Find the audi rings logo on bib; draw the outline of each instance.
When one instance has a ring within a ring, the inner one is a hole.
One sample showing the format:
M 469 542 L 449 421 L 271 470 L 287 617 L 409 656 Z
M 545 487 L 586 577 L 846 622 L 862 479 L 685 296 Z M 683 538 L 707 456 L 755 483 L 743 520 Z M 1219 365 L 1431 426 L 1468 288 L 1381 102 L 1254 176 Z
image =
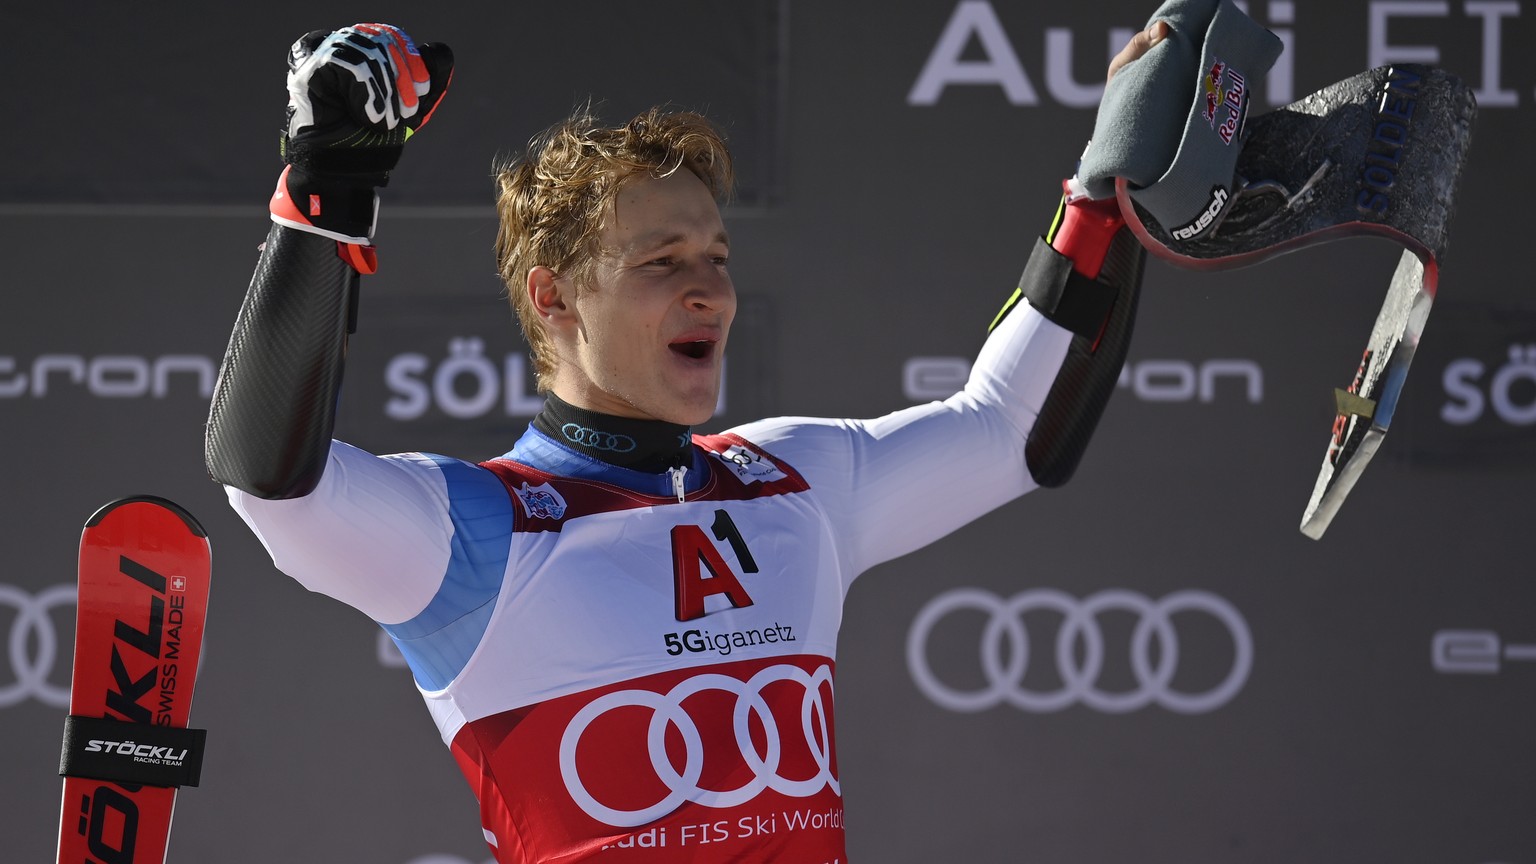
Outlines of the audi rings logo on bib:
M 563 733 L 559 748 L 559 771 L 572 798 L 585 814 L 613 827 L 638 827 L 662 818 L 687 803 L 710 808 L 732 808 L 749 802 L 768 789 L 790 798 L 808 798 L 826 789 L 841 796 L 832 749 L 832 669 L 825 664 L 810 671 L 783 663 L 764 667 L 745 681 L 725 674 L 704 673 L 683 679 L 665 693 L 642 689 L 617 690 L 597 697 L 574 715 Z M 646 759 L 625 758 L 632 748 L 644 748 L 651 770 L 613 771 L 610 757 L 620 764 L 645 764 Z M 620 748 L 624 756 L 605 756 L 606 748 Z
M 1031 589 L 1007 598 L 977 588 L 960 588 L 942 594 L 930 601 L 914 619 L 907 641 L 908 667 L 918 688 L 937 705 L 956 712 L 978 712 L 1006 703 L 1033 713 L 1056 712 L 1077 704 L 1105 713 L 1126 713 L 1154 703 L 1174 712 L 1192 714 L 1211 712 L 1229 702 L 1245 685 L 1253 660 L 1252 637 L 1244 617 L 1226 599 L 1200 590 L 1179 591 L 1155 600 L 1129 590 L 1105 590 L 1080 599 L 1055 589 Z M 933 662 L 941 656 L 949 660 L 940 675 Z
M 15 586 L 0 584 L 0 629 L 8 624 L 8 637 L 5 641 L 6 662 L 0 668 L 10 667 L 10 679 L 0 670 L 0 708 L 12 707 L 32 698 L 54 708 L 66 708 L 69 701 L 68 667 L 72 640 L 66 640 L 67 633 L 61 631 L 53 610 L 76 604 L 77 588 L 72 583 L 51 586 L 34 595 Z M 61 669 L 59 661 L 62 656 L 64 662 Z

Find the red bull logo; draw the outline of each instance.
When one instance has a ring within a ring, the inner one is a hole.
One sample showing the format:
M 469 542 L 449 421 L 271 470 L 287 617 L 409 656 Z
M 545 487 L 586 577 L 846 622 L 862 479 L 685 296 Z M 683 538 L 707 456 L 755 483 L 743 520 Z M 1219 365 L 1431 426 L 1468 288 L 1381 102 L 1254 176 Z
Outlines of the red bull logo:
M 1202 116 L 1221 138 L 1224 144 L 1229 145 L 1241 127 L 1246 105 L 1246 78 L 1236 70 L 1230 68 L 1224 61 L 1216 60 L 1203 78 L 1204 100 Z M 1217 118 L 1224 108 L 1225 114 L 1218 128 Z

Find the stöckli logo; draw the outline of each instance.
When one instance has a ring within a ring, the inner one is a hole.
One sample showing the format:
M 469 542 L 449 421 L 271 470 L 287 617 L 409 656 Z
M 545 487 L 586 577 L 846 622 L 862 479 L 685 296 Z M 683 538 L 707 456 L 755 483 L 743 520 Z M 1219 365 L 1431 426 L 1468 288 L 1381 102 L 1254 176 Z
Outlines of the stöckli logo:
M 156 765 L 181 766 L 190 754 L 188 749 L 137 743 L 131 740 L 121 741 L 98 739 L 90 739 L 83 752 L 114 754 L 131 758 L 135 761 Z

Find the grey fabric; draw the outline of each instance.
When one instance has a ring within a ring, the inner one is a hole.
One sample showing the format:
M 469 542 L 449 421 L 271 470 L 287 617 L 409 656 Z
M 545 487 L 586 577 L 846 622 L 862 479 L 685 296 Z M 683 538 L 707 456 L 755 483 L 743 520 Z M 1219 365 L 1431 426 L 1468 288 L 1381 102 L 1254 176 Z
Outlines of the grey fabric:
M 1149 19 L 1148 26 L 1160 19 L 1170 24 L 1168 36 L 1139 59 L 1122 68 L 1106 88 L 1091 141 L 1077 174 L 1091 195 L 1099 199 L 1113 194 L 1115 177 L 1124 177 L 1132 184 L 1132 196 L 1171 232 L 1188 231 L 1193 238 L 1214 223 L 1231 195 L 1235 165 L 1242 145 L 1242 129 L 1256 84 L 1268 71 L 1283 50 L 1280 40 L 1226 0 L 1169 0 Z M 1202 225 L 1202 213 L 1212 214 Z

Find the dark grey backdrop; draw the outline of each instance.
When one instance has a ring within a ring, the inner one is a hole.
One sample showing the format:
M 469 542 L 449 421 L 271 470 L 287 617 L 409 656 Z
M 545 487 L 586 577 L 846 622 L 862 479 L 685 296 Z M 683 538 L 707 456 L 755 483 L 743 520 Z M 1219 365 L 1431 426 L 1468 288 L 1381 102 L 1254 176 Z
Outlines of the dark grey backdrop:
M 193 722 L 211 730 L 204 786 L 181 795 L 170 861 L 479 864 L 487 859 L 472 800 L 410 684 L 364 618 L 278 575 L 203 472 L 200 444 L 208 388 L 266 226 L 287 43 L 304 30 L 387 19 L 458 51 L 455 87 L 386 192 L 379 276 L 369 279 L 338 434 L 377 451 L 423 448 L 481 459 L 503 451 L 531 412 L 526 363 L 493 274 L 489 165 L 590 96 L 612 120 L 663 100 L 709 111 L 726 126 L 742 159 L 743 197 L 727 214 L 742 305 L 718 428 L 773 413 L 867 416 L 942 395 L 1013 282 L 1092 123 L 1092 89 L 1115 42 L 1151 12 L 1127 0 L 1051 6 L 1001 0 L 444 4 L 313 2 L 236 8 L 58 4 L 8 16 L 11 120 L 0 144 L 0 242 L 6 266 L 0 327 L 0 427 L 6 567 L 0 586 L 0 859 L 51 861 L 58 811 L 56 759 L 74 607 L 53 602 L 41 624 L 23 616 L 72 581 L 79 525 L 102 502 L 133 493 L 163 494 L 196 512 L 214 540 L 215 584 Z M 1382 61 L 1432 59 L 1464 75 L 1483 103 L 1437 303 L 1393 434 L 1321 544 L 1295 530 L 1329 435 L 1332 388 L 1349 382 L 1397 252 L 1382 241 L 1350 241 L 1219 276 L 1151 266 L 1128 371 L 1078 478 L 1066 489 L 1027 496 L 933 546 L 865 575 L 849 599 L 839 658 L 840 750 L 851 858 L 878 861 L 1536 863 L 1536 625 L 1530 482 L 1536 449 L 1536 301 L 1526 267 L 1536 75 L 1519 57 L 1536 29 L 1524 0 L 1264 1 L 1250 10 L 1291 46 L 1269 83 L 1282 102 Z M 1058 657 L 1059 614 L 1026 611 L 1031 660 L 1014 703 L 955 712 L 930 694 L 985 690 L 980 610 L 936 614 L 964 588 L 1005 598 L 1046 588 L 1100 608 L 1103 668 L 1051 712 L 1035 704 L 1083 673 L 1085 643 Z M 1137 693 L 1134 596 L 1164 603 L 1180 652 L 1150 705 L 1116 713 L 1100 701 Z M 957 63 L 994 81 L 918 88 L 947 25 L 973 28 Z M 490 361 L 484 375 L 438 373 L 455 354 Z M 1169 692 L 1192 694 L 1196 704 L 1166 708 Z

